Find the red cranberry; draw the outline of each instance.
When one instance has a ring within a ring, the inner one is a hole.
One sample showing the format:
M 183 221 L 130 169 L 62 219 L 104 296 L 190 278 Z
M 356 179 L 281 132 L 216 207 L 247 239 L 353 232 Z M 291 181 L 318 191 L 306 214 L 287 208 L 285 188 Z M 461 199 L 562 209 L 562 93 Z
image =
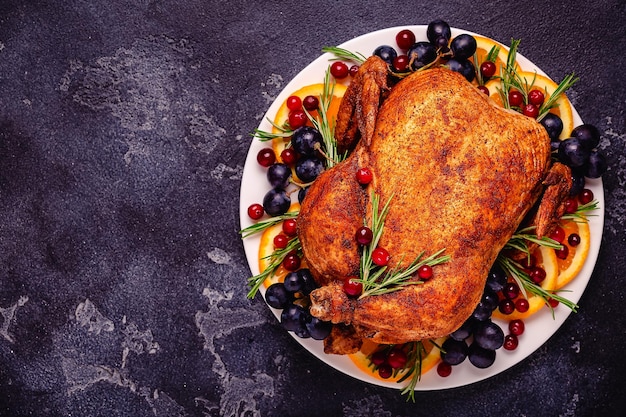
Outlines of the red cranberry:
M 573 247 L 574 247 L 578 246 L 581 243 L 581 239 L 580 235 L 576 233 L 573 233 L 569 235 L 568 240 L 568 244 Z
M 274 152 L 271 148 L 262 148 L 257 154 L 257 161 L 260 165 L 264 167 L 268 167 L 272 165 L 276 160 L 276 156 Z
M 351 77 L 354 77 L 357 73 L 360 67 L 357 65 L 352 65 L 349 69 L 349 73 Z
M 264 212 L 263 206 L 260 204 L 256 203 L 251 205 L 250 205 L 247 212 L 249 217 L 254 220 L 258 220 L 259 219 L 263 216 Z
M 563 243 L 566 234 L 564 229 L 560 226 L 558 226 L 550 233 L 549 237 L 554 240 L 560 243 Z
M 512 300 L 516 298 L 519 294 L 520 290 L 518 284 L 515 282 L 508 282 L 505 286 L 502 291 L 503 295 L 510 300 Z
M 407 362 L 407 356 L 404 351 L 400 349 L 394 348 L 388 355 L 387 362 L 392 368 L 397 369 L 401 369 L 405 367 Z
M 386 355 L 384 351 L 385 350 L 377 350 L 379 351 L 374 352 L 371 357 L 370 359 L 372 363 L 376 366 L 379 366 L 386 362 Z
M 446 362 L 441 361 L 438 365 L 437 368 L 437 372 L 440 377 L 447 377 L 451 374 L 452 370 L 452 366 Z
M 391 366 L 386 363 L 382 363 L 378 368 L 378 372 L 380 377 L 384 379 L 386 379 L 392 376 L 393 371 L 391 367 Z
M 318 109 L 319 105 L 319 100 L 316 96 L 310 95 L 309 95 L 304 98 L 303 102 L 303 106 L 306 110 L 311 111 Z
M 543 268 L 535 266 L 530 269 L 529 274 L 530 279 L 536 284 L 541 284 L 539 283 L 543 282 L 546 277 L 546 272 Z
M 302 107 L 302 100 L 297 96 L 293 95 L 288 97 L 286 101 L 286 105 L 289 110 L 294 110 L 301 109 Z
M 373 237 L 373 233 L 372 231 L 369 227 L 363 226 L 358 229 L 357 228 L 356 237 L 356 241 L 361 245 L 365 245 L 369 244 L 372 241 Z
M 396 38 L 396 42 L 399 48 L 403 50 L 407 50 L 411 48 L 411 47 L 416 41 L 416 36 L 412 31 L 408 29 L 404 29 L 397 33 Z
M 337 79 L 342 79 L 348 76 L 349 74 L 349 69 L 347 65 L 343 62 L 339 61 L 336 61 L 331 64 L 330 71 L 331 75 Z
M 393 61 L 393 68 L 398 72 L 403 72 L 407 70 L 409 66 L 409 59 L 407 55 L 398 55 Z
M 288 115 L 289 125 L 292 129 L 296 129 L 303 126 L 308 122 L 308 118 L 305 112 L 301 108 L 296 110 L 292 110 Z
M 362 283 L 356 281 L 350 278 L 351 279 L 346 279 L 343 283 L 343 289 L 345 293 L 349 296 L 354 297 L 360 296 L 363 290 L 363 286 Z
M 500 301 L 498 308 L 501 313 L 506 315 L 511 314 L 514 312 L 515 308 L 515 304 L 512 300 L 508 299 L 504 299 Z
M 425 280 L 432 278 L 433 274 L 433 270 L 431 266 L 427 265 L 422 265 L 418 270 L 418 275 L 420 279 Z
M 490 94 L 490 92 L 488 88 L 482 85 L 480 86 L 477 87 L 477 88 L 486 95 L 489 96 Z
M 539 107 L 535 105 L 530 103 L 525 105 L 522 108 L 522 112 L 525 116 L 533 118 L 537 118 L 539 114 Z
M 578 208 L 578 201 L 575 197 L 571 197 L 565 200 L 565 213 L 566 213 L 570 214 L 575 213 Z
M 594 195 L 592 191 L 588 189 L 583 189 L 583 191 L 579 194 L 578 198 L 581 204 L 587 204 L 594 200 Z
M 520 336 L 524 332 L 525 328 L 525 326 L 523 321 L 519 319 L 515 319 L 515 320 L 510 321 L 508 326 L 511 333 L 512 334 L 516 336 Z
M 534 105 L 538 107 L 542 105 L 544 103 L 545 97 L 544 93 L 540 90 L 536 89 L 532 89 L 528 94 L 528 99 L 529 103 Z
M 282 226 L 282 230 L 286 235 L 291 237 L 296 235 L 297 231 L 297 224 L 296 219 L 287 219 L 283 222 Z
M 297 254 L 293 252 L 286 255 L 283 261 L 283 266 L 286 270 L 291 271 L 295 271 L 300 268 L 301 263 L 301 259 Z
M 491 76 L 495 75 L 496 69 L 496 64 L 490 61 L 485 61 L 481 64 L 480 69 L 480 71 L 483 77 L 488 78 L 493 77 Z
M 381 247 L 376 247 L 372 252 L 371 256 L 374 263 L 379 266 L 386 266 L 389 262 L 391 257 L 388 251 L 385 249 Z
M 294 149 L 290 148 L 287 148 L 282 151 L 280 155 L 281 159 L 284 163 L 288 165 L 292 165 L 296 162 L 297 158 L 297 154 Z
M 516 90 L 511 90 L 508 95 L 509 103 L 511 106 L 518 107 L 522 105 L 523 101 L 523 97 L 522 93 Z
M 274 247 L 278 249 L 284 249 L 287 245 L 289 241 L 289 239 L 285 234 L 279 233 L 281 234 L 276 235 L 273 240 Z
M 515 309 L 521 313 L 523 313 L 529 310 L 529 303 L 527 299 L 523 298 L 518 298 L 515 302 Z
M 517 336 L 511 334 L 507 335 L 506 335 L 504 339 L 503 348 L 510 351 L 515 350 L 518 346 L 519 342 Z
M 563 260 L 567 258 L 569 254 L 569 250 L 568 246 L 565 245 L 561 245 L 563 246 L 559 249 L 555 249 L 556 257 Z
M 366 185 L 370 183 L 373 179 L 373 175 L 372 171 L 368 168 L 361 168 L 359 169 L 358 169 L 356 174 L 357 180 L 361 185 Z

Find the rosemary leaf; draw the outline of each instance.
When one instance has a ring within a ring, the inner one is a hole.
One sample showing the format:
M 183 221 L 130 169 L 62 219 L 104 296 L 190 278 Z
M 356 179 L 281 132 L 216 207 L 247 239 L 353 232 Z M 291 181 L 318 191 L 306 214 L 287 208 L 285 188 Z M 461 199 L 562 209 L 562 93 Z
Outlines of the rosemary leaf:
M 282 263 L 287 254 L 294 250 L 301 250 L 301 245 L 298 238 L 295 237 L 290 240 L 285 248 L 276 250 L 268 257 L 270 260 L 270 265 L 263 271 L 259 274 L 248 278 L 248 285 L 250 286 L 250 290 L 247 295 L 248 298 L 254 298 L 260 287 L 265 281 L 267 278 L 271 278 Z
M 297 217 L 300 211 L 291 211 L 293 212 L 288 212 L 282 215 L 273 217 L 261 222 L 258 222 L 243 229 L 239 232 L 242 236 L 244 238 L 263 231 L 287 219 L 292 219 Z
M 327 46 L 322 48 L 322 52 L 327 52 L 335 55 L 338 59 L 352 61 L 360 65 L 367 59 L 365 56 L 357 52 L 356 53 L 339 47 L 331 47 Z
M 567 75 L 559 84 L 555 90 L 545 102 L 541 105 L 537 119 L 540 122 L 545 116 L 553 107 L 558 106 L 556 102 L 561 96 L 567 90 L 573 86 L 579 79 L 573 73 Z

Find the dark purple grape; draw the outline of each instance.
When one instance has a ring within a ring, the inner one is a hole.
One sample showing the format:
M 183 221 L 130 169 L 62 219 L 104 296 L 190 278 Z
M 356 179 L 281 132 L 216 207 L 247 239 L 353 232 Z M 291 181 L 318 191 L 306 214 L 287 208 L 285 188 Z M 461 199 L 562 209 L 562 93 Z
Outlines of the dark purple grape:
M 305 321 L 307 317 L 308 312 L 302 307 L 296 304 L 290 304 L 284 308 L 281 314 L 281 323 L 284 328 L 289 331 L 295 331 L 299 329 L 304 327 Z
M 480 303 L 491 309 L 492 311 L 496 309 L 498 307 L 499 303 L 499 299 L 497 293 L 490 288 L 491 287 L 486 286 L 482 297 Z
M 561 142 L 560 139 L 555 139 L 557 140 L 551 139 L 550 144 L 551 149 L 551 153 L 556 154 L 558 154 L 558 149 L 560 145 Z
M 428 24 L 427 31 L 427 37 L 429 41 L 433 45 L 438 48 L 442 47 L 447 46 L 450 40 L 451 36 L 451 29 L 448 23 L 440 19 L 436 19 Z
M 582 124 L 573 129 L 571 133 L 571 137 L 578 138 L 580 143 L 589 150 L 596 148 L 599 144 L 600 140 L 600 134 L 597 128 L 590 124 Z
M 492 365 L 495 361 L 496 351 L 483 348 L 474 342 L 470 346 L 468 350 L 468 357 L 470 361 L 475 367 L 483 369 L 483 368 L 487 368 Z
M 495 323 L 489 320 L 487 320 L 477 324 L 473 332 L 474 338 L 474 342 L 484 349 L 495 350 L 500 348 L 504 341 L 504 334 L 501 328 Z
M 270 166 L 267 171 L 267 177 L 270 184 L 273 188 L 285 188 L 289 185 L 289 181 L 291 177 L 291 171 L 290 167 L 285 164 L 281 163 L 275 163 Z
M 393 65 L 393 61 L 398 55 L 396 50 L 392 46 L 386 45 L 381 45 L 374 50 L 372 54 L 379 57 L 389 65 Z
M 468 34 L 460 34 L 453 39 L 450 45 L 450 48 L 453 54 L 453 57 L 458 60 L 462 60 L 467 59 L 473 56 L 476 51 L 477 47 L 477 43 L 475 38 Z
M 454 58 L 447 61 L 446 65 L 450 70 L 461 73 L 470 83 L 475 77 L 475 68 L 473 64 L 469 60 L 465 59 L 461 60 Z
M 598 178 L 602 176 L 608 169 L 608 165 L 604 156 L 604 155 L 597 150 L 593 149 L 590 153 L 587 164 L 585 167 L 585 176 L 589 178 Z
M 286 213 L 291 205 L 291 201 L 285 190 L 281 189 L 270 189 L 265 195 L 263 201 L 263 207 L 266 213 L 267 213 L 271 216 L 278 216 Z
M 312 127 L 306 125 L 295 130 L 291 139 L 291 144 L 294 150 L 300 154 L 306 156 L 314 156 L 321 145 L 323 139 L 319 131 Z
M 298 178 L 305 183 L 309 183 L 315 180 L 324 169 L 323 163 L 320 159 L 313 157 L 304 157 L 306 158 L 301 158 L 296 162 L 295 171 Z
M 584 174 L 580 168 L 578 169 L 571 169 L 572 185 L 569 195 L 572 197 L 576 196 L 582 192 L 585 187 L 586 182 Z
M 540 122 L 547 132 L 551 140 L 554 141 L 559 140 L 559 136 L 561 135 L 563 128 L 563 123 L 561 118 L 557 115 L 553 113 L 547 113 Z
M 473 312 L 472 313 L 471 317 L 477 320 L 478 321 L 483 321 L 487 320 L 491 317 L 492 311 L 491 307 L 484 305 L 481 301 L 475 308 Z
M 310 294 L 313 290 L 317 288 L 317 285 L 311 272 L 308 268 L 302 268 L 297 271 L 298 276 L 299 275 L 303 282 L 302 292 L 306 295 Z
M 332 325 L 331 322 L 323 321 L 313 316 L 309 316 L 306 321 L 306 328 L 313 339 L 318 340 L 322 340 L 326 338 L 330 333 L 332 329 Z
M 287 274 L 284 279 L 284 286 L 287 292 L 294 294 L 302 290 L 304 286 L 304 280 L 296 271 L 292 271 Z
M 298 192 L 298 200 L 301 205 L 303 201 L 306 196 L 307 192 L 309 187 L 302 187 Z
M 442 350 L 440 354 L 442 360 L 451 365 L 457 365 L 463 362 L 467 356 L 468 350 L 467 344 L 463 341 L 459 341 L 452 338 L 448 338 L 442 345 Z
M 428 42 L 422 42 L 424 41 L 415 43 L 407 52 L 407 55 L 409 58 L 413 70 L 417 70 L 431 63 L 435 60 L 437 56 L 437 52 L 434 46 Z
M 475 322 L 475 321 L 470 318 L 463 323 L 459 328 L 450 334 L 451 338 L 457 341 L 462 341 L 466 339 L 471 336 Z
M 559 161 L 570 167 L 574 168 L 583 166 L 588 160 L 591 151 L 581 144 L 578 138 L 571 137 L 562 141 L 558 149 L 558 157 Z
M 507 277 L 506 274 L 500 265 L 496 263 L 492 267 L 489 272 L 487 279 L 487 286 L 492 290 L 496 292 L 501 291 L 504 287 L 507 281 Z
M 282 283 L 274 283 L 267 288 L 265 295 L 265 297 L 267 304 L 274 308 L 280 309 L 284 309 L 289 303 L 291 298 L 287 291 Z

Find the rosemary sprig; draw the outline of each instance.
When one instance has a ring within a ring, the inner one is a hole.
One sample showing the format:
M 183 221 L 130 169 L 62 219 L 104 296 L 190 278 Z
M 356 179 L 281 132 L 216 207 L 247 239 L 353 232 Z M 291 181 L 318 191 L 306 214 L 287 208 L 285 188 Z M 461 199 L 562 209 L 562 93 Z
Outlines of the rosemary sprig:
M 536 244 L 554 249 L 559 249 L 563 246 L 558 242 L 546 236 L 539 238 L 531 232 L 535 230 L 536 226 L 530 226 L 519 230 L 514 234 L 513 234 L 505 246 L 505 249 L 517 249 L 526 252 L 527 248 L 526 241 L 532 242 Z
M 363 55 L 357 52 L 352 52 L 348 50 L 338 47 L 326 46 L 322 48 L 322 52 L 327 52 L 335 55 L 339 59 L 343 60 L 352 61 L 360 65 L 364 63 L 367 58 Z
M 500 76 L 501 80 L 501 87 L 496 87 L 505 108 L 509 109 L 511 108 L 508 100 L 508 94 L 511 87 L 516 81 L 515 80 L 516 71 L 515 69 L 517 49 L 521 40 L 512 39 L 510 48 L 507 57 L 507 61 L 505 67 L 501 68 L 501 72 Z
M 403 395 L 407 395 L 407 402 L 410 401 L 415 402 L 415 387 L 421 379 L 422 369 L 422 362 L 423 358 L 427 353 L 421 341 L 407 343 L 409 346 L 407 356 L 407 363 L 410 364 L 405 370 L 405 374 L 396 382 L 401 383 L 410 378 L 409 382 L 400 393 Z
M 596 200 L 592 200 L 591 202 L 584 204 L 578 206 L 576 211 L 573 213 L 564 214 L 561 218 L 565 220 L 569 220 L 583 222 L 587 222 L 587 216 L 594 216 L 589 212 L 596 210 L 600 203 Z
M 550 292 L 544 289 L 540 286 L 534 283 L 521 265 L 509 258 L 500 254 L 497 259 L 497 261 L 507 274 L 515 280 L 522 291 L 524 296 L 527 298 L 527 292 L 542 298 L 546 301 L 546 304 L 552 308 L 548 302 L 551 298 L 555 300 L 569 308 L 574 312 L 577 312 L 578 305 L 567 299 L 555 293 Z
M 360 271 L 360 278 L 353 281 L 360 282 L 364 287 L 359 299 L 369 296 L 380 295 L 396 291 L 406 286 L 411 285 L 421 284 L 423 281 L 415 280 L 410 280 L 421 266 L 426 265 L 432 266 L 446 262 L 451 258 L 448 256 L 440 256 L 446 249 L 442 249 L 422 260 L 424 253 L 423 250 L 407 268 L 401 269 L 399 267 L 389 270 L 387 266 L 381 267 L 374 264 L 371 256 L 374 249 L 377 247 L 383 232 L 385 220 L 389 209 L 391 200 L 393 196 L 389 198 L 383 209 L 379 211 L 379 197 L 376 193 L 372 193 L 371 199 L 372 205 L 372 211 L 371 228 L 373 237 L 371 242 L 363 247 L 361 256 Z
M 337 143 L 334 137 L 334 119 L 332 122 L 327 118 L 328 110 L 332 100 L 335 84 L 334 82 L 331 82 L 330 69 L 327 68 L 324 79 L 323 91 L 320 97 L 318 112 L 319 118 L 313 117 L 309 112 L 305 110 L 307 116 L 314 126 L 321 134 L 324 145 L 324 153 L 326 157 L 326 163 L 328 169 L 345 159 L 339 153 L 337 147 Z
M 371 254 L 373 250 L 377 247 L 379 241 L 382 235 L 384 224 L 384 220 L 388 212 L 391 199 L 391 197 L 387 202 L 383 208 L 383 210 L 379 212 L 379 196 L 373 192 L 371 196 L 372 212 L 372 216 L 370 228 L 372 230 L 373 236 L 371 243 L 363 247 L 360 262 L 360 279 L 364 282 L 368 282 L 372 280 L 371 274 L 373 267 L 373 262 Z
M 406 286 L 420 284 L 424 282 L 417 280 L 411 280 L 412 276 L 421 266 L 426 265 L 432 266 L 449 261 L 450 257 L 446 255 L 440 256 L 446 249 L 441 249 L 424 260 L 420 260 L 424 254 L 423 250 L 407 268 L 403 269 L 396 268 L 389 270 L 385 267 L 376 269 L 378 270 L 372 275 L 370 275 L 370 280 L 366 281 L 360 279 L 355 281 L 363 283 L 363 291 L 359 298 L 361 299 L 368 296 L 390 293 L 401 289 Z
M 251 225 L 243 229 L 239 232 L 242 236 L 244 238 L 263 231 L 283 221 L 288 219 L 292 219 L 297 217 L 300 211 L 291 211 L 279 216 L 272 217 L 268 219 Z
M 562 94 L 576 83 L 580 79 L 572 73 L 565 76 L 563 80 L 558 84 L 558 86 L 546 101 L 541 105 L 537 119 L 540 122 L 545 116 L 553 107 L 557 106 L 556 101 L 560 98 Z
M 269 256 L 270 262 L 269 266 L 259 274 L 248 278 L 248 283 L 250 290 L 247 295 L 248 298 L 254 298 L 258 290 L 265 280 L 273 276 L 276 271 L 281 265 L 287 254 L 294 250 L 301 250 L 301 245 L 298 238 L 295 237 L 290 240 L 285 248 L 276 250 Z
M 253 131 L 252 136 L 256 137 L 263 142 L 268 141 L 279 138 L 290 138 L 293 134 L 294 130 L 289 127 L 288 123 L 283 126 L 278 125 L 268 118 L 268 122 L 275 128 L 277 129 L 277 132 L 272 132 L 264 131 L 258 128 Z

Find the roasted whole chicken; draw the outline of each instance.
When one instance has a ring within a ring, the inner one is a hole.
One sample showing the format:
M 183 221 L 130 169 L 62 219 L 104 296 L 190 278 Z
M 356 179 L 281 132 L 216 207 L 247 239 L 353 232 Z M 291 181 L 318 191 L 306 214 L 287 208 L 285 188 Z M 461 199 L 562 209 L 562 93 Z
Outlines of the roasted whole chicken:
M 306 261 L 320 287 L 311 293 L 311 315 L 337 324 L 325 344 L 326 353 L 349 353 L 358 349 L 362 340 L 392 344 L 446 336 L 458 328 L 471 314 L 481 298 L 489 271 L 499 253 L 523 220 L 535 222 L 538 235 L 547 233 L 559 214 L 561 202 L 571 186 L 570 173 L 563 165 L 551 163 L 549 136 L 536 120 L 499 107 L 457 73 L 444 68 L 434 68 L 411 74 L 389 89 L 387 85 L 387 65 L 376 56 L 365 62 L 349 87 L 340 107 L 335 133 L 340 148 L 351 151 L 346 160 L 321 174 L 309 189 L 298 218 L 298 234 Z M 405 267 L 423 251 L 428 255 L 443 248 L 451 260 L 434 267 L 434 276 L 424 283 L 407 286 L 395 292 L 358 299 L 347 296 L 342 289 L 343 280 L 359 275 L 360 251 L 355 239 L 356 229 L 370 222 L 372 193 L 376 193 L 382 202 L 391 201 L 380 243 L 391 255 L 391 265 Z M 356 181 L 356 171 L 362 167 L 370 168 L 375 179 L 364 187 Z M 543 194 L 542 203 L 534 205 Z

